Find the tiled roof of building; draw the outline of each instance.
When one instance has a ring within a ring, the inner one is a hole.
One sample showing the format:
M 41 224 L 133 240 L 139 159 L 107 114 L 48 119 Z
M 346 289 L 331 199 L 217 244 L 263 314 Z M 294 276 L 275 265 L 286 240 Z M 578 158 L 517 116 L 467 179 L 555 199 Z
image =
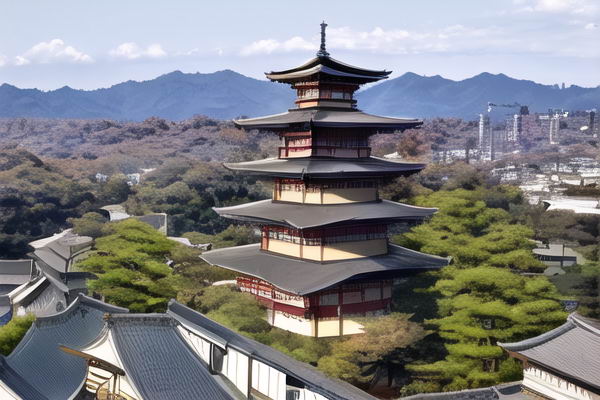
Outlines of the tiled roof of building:
M 309 60 L 300 66 L 286 70 L 278 71 L 273 71 L 265 74 L 267 78 L 273 81 L 284 82 L 292 82 L 295 80 L 311 76 L 316 73 L 320 73 L 334 77 L 347 77 L 356 79 L 360 83 L 374 82 L 388 77 L 391 71 L 377 71 L 354 66 L 344 63 L 328 56 L 318 56 Z
M 374 400 L 375 398 L 350 384 L 339 380 L 330 378 L 311 366 L 296 360 L 268 346 L 245 337 L 213 321 L 201 314 L 175 301 L 170 301 L 167 313 L 185 325 L 192 325 L 206 333 L 207 337 L 212 337 L 225 345 L 230 346 L 255 359 L 275 368 L 304 383 L 309 390 L 322 395 L 331 400 L 343 400 L 347 399 L 366 400 Z
M 388 254 L 348 260 L 324 263 L 312 262 L 284 256 L 260 250 L 260 244 L 249 245 L 220 249 L 204 252 L 201 256 L 207 263 L 229 269 L 267 281 L 283 290 L 302 295 L 312 293 L 351 279 L 363 277 L 370 275 L 393 276 L 402 273 L 434 269 L 438 269 L 448 264 L 450 259 L 422 253 L 391 244 L 388 245 Z
M 0 260 L 0 285 L 13 285 L 17 286 L 29 281 L 33 271 L 33 261 L 29 259 L 22 259 L 20 260 Z
M 266 223 L 290 226 L 301 229 L 344 223 L 358 223 L 368 221 L 383 221 L 391 223 L 401 221 L 419 221 L 434 214 L 438 209 L 413 206 L 386 200 L 363 202 L 324 205 L 320 204 L 306 204 L 275 201 L 269 199 L 230 207 L 213 208 L 220 216 L 232 219 L 257 223 Z
M 296 126 L 311 125 L 317 127 L 342 128 L 340 127 L 372 128 L 376 131 L 381 132 L 390 132 L 413 128 L 420 126 L 423 122 L 421 120 L 410 118 L 396 118 L 371 115 L 355 109 L 343 109 L 317 107 L 311 108 L 291 109 L 284 113 L 277 114 L 254 118 L 233 120 L 234 124 L 239 127 L 249 129 L 284 129 Z
M 183 340 L 176 328 L 177 322 L 170 316 L 166 314 L 127 314 L 110 316 L 109 327 L 112 331 L 112 337 L 124 370 L 144 400 L 165 400 L 198 399 L 224 400 L 235 399 L 215 379 L 210 373 L 206 364 L 198 358 Z
M 561 375 L 569 377 L 600 390 L 600 321 L 589 319 L 573 312 L 564 324 L 552 330 L 535 337 L 514 343 L 497 343 L 506 350 L 516 353 L 536 364 L 549 369 Z
M 12 390 L 24 399 L 35 400 L 67 399 L 79 391 L 85 379 L 86 369 L 85 361 L 61 351 L 58 346 L 62 344 L 75 347 L 82 346 L 95 338 L 100 332 L 104 325 L 103 316 L 104 312 L 119 313 L 126 312 L 126 309 L 114 306 L 80 295 L 66 310 L 51 316 L 37 318 L 32 326 L 18 345 L 8 357 L 2 357 L 2 362 L 5 368 L 0 368 L 0 379 Z
M 117 355 L 118 368 L 132 384 L 137 396 L 146 400 L 193 399 L 221 400 L 243 398 L 242 393 L 220 375 L 212 375 L 207 364 L 181 335 L 180 327 L 197 331 L 217 345 L 234 349 L 281 372 L 302 383 L 309 390 L 332 400 L 356 399 L 373 400 L 372 396 L 349 384 L 326 376 L 312 367 L 289 357 L 274 349 L 242 336 L 173 300 L 169 304 L 168 312 L 164 314 L 128 314 L 126 309 L 110 305 L 80 294 L 69 308 L 52 316 L 38 318 L 20 343 L 8 357 L 0 357 L 0 394 L 7 394 L 16 399 L 37 400 L 66 399 L 74 397 L 83 389 L 87 371 L 86 359 L 67 349 L 81 350 L 110 338 L 109 348 Z M 91 358 L 101 359 L 101 352 Z M 111 357 L 102 364 L 112 364 Z
M 306 157 L 304 158 L 271 158 L 260 160 L 236 163 L 224 163 L 225 167 L 231 170 L 240 171 L 261 175 L 288 178 L 295 178 L 299 179 L 306 178 L 337 179 L 341 177 L 350 178 L 374 178 L 390 176 L 408 176 L 423 170 L 426 165 L 421 163 L 411 163 L 390 161 L 375 157 L 353 158 L 330 158 Z

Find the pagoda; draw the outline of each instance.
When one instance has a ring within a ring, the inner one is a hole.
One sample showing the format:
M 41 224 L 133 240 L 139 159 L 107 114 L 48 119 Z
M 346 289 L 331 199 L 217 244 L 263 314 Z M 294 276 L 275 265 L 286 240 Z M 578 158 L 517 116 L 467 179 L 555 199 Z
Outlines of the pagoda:
M 418 207 L 379 199 L 378 188 L 393 178 L 417 173 L 424 168 L 425 164 L 396 162 L 370 156 L 369 137 L 377 133 L 393 133 L 420 126 L 423 121 L 370 115 L 356 108 L 355 92 L 361 85 L 386 79 L 391 72 L 370 70 L 348 65 L 330 57 L 325 44 L 325 23 L 321 23 L 321 47 L 314 58 L 297 68 L 265 74 L 271 81 L 289 84 L 297 91 L 296 107 L 281 114 L 233 121 L 237 127 L 248 130 L 256 129 L 278 133 L 282 143 L 276 158 L 224 165 L 228 169 L 261 176 L 273 180 L 272 199 L 234 206 L 213 209 L 221 216 L 260 227 L 261 243 L 204 252 L 201 256 L 207 263 L 238 272 L 237 285 L 243 291 L 251 293 L 266 305 L 268 323 L 280 328 L 312 337 L 326 337 L 362 333 L 360 319 L 385 314 L 390 309 L 393 281 L 421 271 L 440 268 L 448 263 L 447 259 L 407 249 L 388 242 L 388 230 L 391 225 L 417 223 L 432 215 L 437 209 Z

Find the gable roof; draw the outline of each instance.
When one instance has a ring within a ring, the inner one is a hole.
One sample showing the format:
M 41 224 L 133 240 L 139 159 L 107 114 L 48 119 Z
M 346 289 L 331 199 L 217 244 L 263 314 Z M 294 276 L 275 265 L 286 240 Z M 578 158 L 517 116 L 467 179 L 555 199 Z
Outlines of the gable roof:
M 3 363 L 10 368 L 2 368 L 1 380 L 12 390 L 25 399 L 34 400 L 67 399 L 81 388 L 85 378 L 86 370 L 85 360 L 62 352 L 59 348 L 60 344 L 76 347 L 84 345 L 92 340 L 97 336 L 104 325 L 103 316 L 104 312 L 119 313 L 128 312 L 124 308 L 113 306 L 80 294 L 67 309 L 54 315 L 37 318 L 22 340 L 8 357 L 3 358 Z
M 206 364 L 202 362 L 183 340 L 176 328 L 177 322 L 168 314 L 130 314 L 120 315 L 116 314 L 109 318 L 109 328 L 113 333 L 112 337 L 127 376 L 134 384 L 141 397 L 146 400 L 166 400 L 195 399 L 228 400 L 233 398 L 215 379 L 210 373 Z
M 510 352 L 516 353 L 532 362 L 564 376 L 569 377 L 590 386 L 596 390 L 600 390 L 600 321 L 586 318 L 576 313 L 572 313 L 564 324 L 554 329 L 535 337 L 514 343 L 497 343 L 501 347 Z
M 172 316 L 184 325 L 191 326 L 202 331 L 209 337 L 216 337 L 223 343 L 255 359 L 283 372 L 288 375 L 304 383 L 309 390 L 333 400 L 374 400 L 374 397 L 348 383 L 328 377 L 314 367 L 296 360 L 268 346 L 243 336 L 211 320 L 205 316 L 171 299 L 167 313 Z
M 19 286 L 29 281 L 33 271 L 33 261 L 30 259 L 22 259 L 18 260 L 0 260 L 0 286 L 8 285 L 9 286 Z

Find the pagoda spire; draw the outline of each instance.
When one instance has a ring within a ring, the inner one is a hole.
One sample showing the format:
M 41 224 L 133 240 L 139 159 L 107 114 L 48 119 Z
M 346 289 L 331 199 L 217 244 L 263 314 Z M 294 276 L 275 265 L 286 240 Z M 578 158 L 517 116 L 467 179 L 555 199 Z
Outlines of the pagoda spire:
M 326 27 L 328 26 L 324 21 L 320 24 L 321 28 L 321 41 L 320 48 L 316 55 L 319 57 L 327 57 L 330 55 L 329 54 L 326 50 Z

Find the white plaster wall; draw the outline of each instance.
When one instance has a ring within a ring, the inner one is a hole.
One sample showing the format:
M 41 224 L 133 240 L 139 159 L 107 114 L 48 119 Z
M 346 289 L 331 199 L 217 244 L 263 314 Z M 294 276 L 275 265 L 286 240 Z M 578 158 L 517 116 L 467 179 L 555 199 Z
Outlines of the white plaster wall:
M 312 336 L 314 334 L 313 327 L 313 321 L 302 317 L 286 314 L 280 311 L 274 311 L 274 321 L 273 325 L 280 328 L 296 333 L 308 336 Z M 270 318 L 268 322 L 271 322 Z
M 524 369 L 524 373 L 523 386 L 548 397 L 555 400 L 600 400 L 600 396 L 590 392 L 547 372 L 531 366 Z
M 286 400 L 286 375 L 283 373 L 261 362 L 252 359 L 252 388 L 267 396 L 268 396 L 274 400 Z

